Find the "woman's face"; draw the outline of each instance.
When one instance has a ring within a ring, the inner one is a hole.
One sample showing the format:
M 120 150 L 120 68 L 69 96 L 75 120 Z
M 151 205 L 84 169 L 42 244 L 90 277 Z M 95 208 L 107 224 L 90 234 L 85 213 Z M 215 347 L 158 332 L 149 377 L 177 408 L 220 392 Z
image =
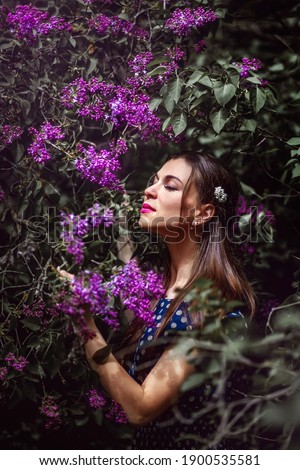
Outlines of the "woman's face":
M 174 228 L 183 226 L 182 216 L 187 214 L 185 210 L 183 215 L 183 209 L 192 209 L 195 204 L 195 191 L 192 187 L 184 202 L 184 208 L 182 206 L 182 198 L 184 189 L 192 172 L 190 165 L 182 158 L 172 159 L 165 163 L 155 176 L 150 186 L 146 188 L 144 192 L 145 196 L 141 210 L 139 224 L 142 228 L 157 232 L 161 235 L 164 235 Z

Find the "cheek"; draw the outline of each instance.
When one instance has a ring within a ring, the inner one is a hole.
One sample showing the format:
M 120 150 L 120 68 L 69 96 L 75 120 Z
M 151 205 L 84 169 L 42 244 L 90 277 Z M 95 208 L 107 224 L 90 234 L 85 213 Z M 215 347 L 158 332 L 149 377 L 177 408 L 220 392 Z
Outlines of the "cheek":
M 195 203 L 195 199 L 192 197 L 186 197 L 182 205 L 182 216 L 185 217 L 190 216 L 192 217 L 195 212 L 195 207 L 196 207 Z

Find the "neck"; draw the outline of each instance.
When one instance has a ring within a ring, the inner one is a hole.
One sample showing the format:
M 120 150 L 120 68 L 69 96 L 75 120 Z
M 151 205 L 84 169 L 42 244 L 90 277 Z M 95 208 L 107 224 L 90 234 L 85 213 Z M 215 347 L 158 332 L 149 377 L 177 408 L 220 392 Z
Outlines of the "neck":
M 192 239 L 187 236 L 182 240 L 176 243 L 167 242 L 167 246 L 170 256 L 171 265 L 170 268 L 170 280 L 167 287 L 167 297 L 172 298 L 178 294 L 177 289 L 183 289 L 186 285 L 192 274 L 195 258 L 198 252 L 197 245 L 196 241 Z

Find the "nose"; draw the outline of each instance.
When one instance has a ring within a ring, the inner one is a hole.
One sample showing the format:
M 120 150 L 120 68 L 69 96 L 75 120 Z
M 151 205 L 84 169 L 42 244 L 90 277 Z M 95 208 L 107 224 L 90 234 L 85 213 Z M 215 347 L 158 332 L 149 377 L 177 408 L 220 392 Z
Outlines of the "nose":
M 154 183 L 144 189 L 144 193 L 146 197 L 147 198 L 151 198 L 155 199 L 157 196 L 157 192 L 156 183 Z

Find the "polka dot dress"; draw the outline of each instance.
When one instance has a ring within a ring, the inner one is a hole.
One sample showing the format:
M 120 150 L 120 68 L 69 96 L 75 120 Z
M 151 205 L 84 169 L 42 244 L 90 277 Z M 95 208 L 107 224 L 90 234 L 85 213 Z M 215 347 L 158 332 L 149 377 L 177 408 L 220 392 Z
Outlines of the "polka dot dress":
M 204 448 L 199 445 L 202 435 L 206 438 L 215 431 L 215 423 L 206 417 L 195 420 L 194 416 L 203 408 L 203 403 L 211 398 L 213 391 L 210 386 L 205 385 L 183 394 L 176 404 L 165 411 L 160 416 L 149 423 L 136 429 L 133 440 L 133 449 L 145 450 L 150 449 L 195 449 Z M 173 332 L 184 331 L 192 329 L 192 323 L 188 311 L 188 306 L 184 301 L 172 316 L 167 325 L 162 337 L 155 342 L 155 347 L 148 356 L 146 353 L 147 349 L 152 344 L 156 330 L 160 325 L 171 301 L 164 298 L 159 301 L 154 313 L 154 319 L 153 324 L 145 329 L 138 342 L 129 373 L 140 385 L 157 362 L 167 346 L 167 337 Z M 239 311 L 229 313 L 226 318 L 234 318 L 243 316 Z M 226 449 L 221 444 L 217 449 Z M 197 440 L 190 436 L 197 436 Z

